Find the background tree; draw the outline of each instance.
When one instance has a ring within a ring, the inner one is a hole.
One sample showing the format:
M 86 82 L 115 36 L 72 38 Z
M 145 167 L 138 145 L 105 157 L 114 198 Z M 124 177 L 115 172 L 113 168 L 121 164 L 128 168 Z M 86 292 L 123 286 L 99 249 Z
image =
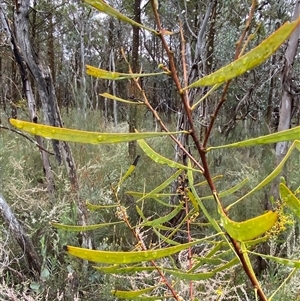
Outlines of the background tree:
M 300 27 L 298 27 L 293 33 L 290 38 L 284 56 L 284 63 L 281 76 L 282 80 L 282 94 L 279 114 L 279 118 L 278 131 L 286 130 L 291 127 L 292 118 L 292 114 L 293 108 L 296 108 L 296 93 L 295 89 L 297 90 L 295 79 L 293 75 L 293 71 L 292 67 L 299 47 Z M 276 143 L 276 155 L 277 165 L 282 159 L 287 151 L 288 145 L 286 142 Z M 296 1 L 293 16 L 293 20 L 295 20 L 299 17 L 300 13 L 300 1 Z
M 136 26 L 133 26 L 132 31 L 132 50 L 131 67 L 133 73 L 139 73 L 139 58 L 140 36 L 140 28 Z M 137 127 L 137 106 L 132 106 L 134 107 L 130 107 L 129 114 L 129 132 L 133 133 Z M 134 5 L 134 16 L 133 20 L 138 23 L 141 23 L 141 0 L 135 0 Z M 134 83 L 134 80 L 132 80 L 130 86 L 130 90 L 129 97 L 135 99 L 139 99 L 139 91 Z M 136 156 L 136 142 L 134 141 L 129 143 L 129 154 L 133 160 Z

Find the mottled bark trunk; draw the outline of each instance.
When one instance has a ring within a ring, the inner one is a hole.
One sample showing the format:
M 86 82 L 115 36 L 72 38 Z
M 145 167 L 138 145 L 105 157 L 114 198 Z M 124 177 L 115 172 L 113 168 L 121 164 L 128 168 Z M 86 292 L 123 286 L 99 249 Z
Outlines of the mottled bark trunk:
M 299 43 L 300 29 L 299 25 L 290 37 L 286 51 L 284 56 L 285 62 L 282 71 L 282 94 L 280 110 L 279 114 L 279 118 L 278 131 L 282 131 L 291 128 L 291 121 L 293 104 L 292 85 L 292 79 L 293 65 Z M 278 142 L 276 145 L 276 165 L 278 165 L 286 154 L 288 149 L 288 141 Z M 276 199 L 279 197 L 278 186 L 279 179 L 276 179 L 273 184 L 270 192 Z M 300 14 L 300 0 L 296 2 L 294 13 L 293 16 L 293 20 L 298 18 Z M 266 205 L 266 207 L 270 207 L 271 205 L 269 201 Z M 284 177 L 288 175 L 283 172 Z
M 131 64 L 132 72 L 134 73 L 138 72 L 139 64 L 138 59 L 139 61 L 139 48 L 140 42 L 139 31 L 139 27 L 133 25 L 132 51 L 132 59 Z M 137 125 L 137 106 L 129 106 L 129 132 L 134 132 Z M 135 0 L 134 5 L 134 21 L 141 23 L 141 0 Z M 139 98 L 139 92 L 133 80 L 132 79 L 130 90 L 130 97 Z M 131 158 L 136 158 L 136 141 L 131 141 L 133 142 L 129 142 L 129 154 Z
M 31 84 L 29 80 L 29 74 L 27 66 L 23 56 L 18 45 L 14 35 L 1 7 L 0 8 L 0 14 L 2 23 L 8 37 L 11 43 L 10 44 L 13 53 L 16 61 L 19 67 L 22 82 L 23 86 L 23 96 L 27 99 L 28 107 L 30 118 L 32 122 L 37 122 L 36 105 L 32 89 Z M 47 184 L 47 191 L 51 194 L 53 194 L 55 190 L 54 181 L 54 177 L 50 165 L 48 154 L 42 150 L 44 147 L 43 139 L 39 136 L 35 136 L 36 140 L 41 147 L 40 151 L 41 151 L 41 156 L 45 175 Z
M 267 103 L 266 119 L 266 123 L 269 125 L 271 130 L 274 128 L 277 132 L 277 125 L 274 127 L 274 124 L 272 124 L 272 113 L 274 112 L 275 108 L 273 104 L 274 100 L 273 102 L 275 91 L 274 92 L 275 86 L 275 75 L 274 77 L 276 70 L 276 57 L 275 53 L 272 57 L 271 61 L 270 76 L 270 82 L 268 94 Z M 277 30 L 279 26 L 278 26 L 280 24 L 277 24 L 277 26 L 275 28 Z
M 278 131 L 282 131 L 291 128 L 291 121 L 293 104 L 292 87 L 292 75 L 293 69 L 292 69 L 299 43 L 300 30 L 300 26 L 298 26 L 291 36 L 288 42 L 288 46 L 285 53 L 284 60 L 285 58 L 284 66 L 282 72 L 282 95 L 280 111 L 279 116 L 279 120 Z M 287 151 L 288 147 L 288 142 L 280 142 L 276 144 L 276 163 L 279 164 L 282 159 L 285 155 Z M 293 16 L 293 20 L 299 19 L 300 11 L 300 0 L 296 2 L 294 13 Z
M 16 240 L 24 254 L 28 264 L 28 269 L 38 278 L 40 274 L 41 270 L 41 262 L 39 257 L 33 245 L 31 239 L 27 235 L 24 230 L 7 203 L 4 198 L 0 192 L 0 214 L 2 218 L 8 227 L 13 236 Z
M 14 16 L 16 32 L 16 38 L 25 62 L 36 84 L 42 105 L 44 118 L 45 123 L 53 126 L 62 127 L 63 124 L 57 103 L 53 82 L 50 70 L 48 66 L 44 66 L 38 59 L 34 51 L 30 40 L 29 31 L 29 10 L 30 0 L 22 0 L 17 4 Z M 52 140 L 53 147 L 56 158 L 59 164 L 61 164 L 63 155 L 63 158 L 68 172 L 70 181 L 74 188 L 78 189 L 77 177 L 75 163 L 68 144 L 65 142 L 61 142 L 54 140 Z
M 30 40 L 29 17 L 29 10 L 30 0 L 22 0 L 16 8 L 14 16 L 16 32 L 16 38 L 21 50 L 22 54 L 30 72 L 33 77 L 37 86 L 39 95 L 41 100 L 44 118 L 45 123 L 51 125 L 55 126 L 59 126 L 55 112 L 55 96 L 52 79 L 49 67 L 43 65 L 39 62 L 36 54 L 33 49 L 32 41 Z M 56 158 L 59 164 L 61 164 L 61 155 L 58 141 L 52 139 L 53 148 Z
M 84 24 L 80 24 L 80 30 L 79 35 L 80 33 L 80 58 L 81 64 L 80 71 L 81 69 L 80 80 L 80 85 L 81 99 L 83 107 L 84 115 L 86 119 L 87 109 L 87 103 L 86 84 L 86 73 L 85 68 L 86 70 L 85 63 L 85 42 L 84 44 L 85 28 L 84 21 L 81 22 Z
M 115 54 L 114 56 L 115 50 L 113 49 L 115 48 L 111 49 L 110 58 L 110 71 L 114 72 L 116 71 L 115 64 Z M 117 126 L 118 124 L 118 116 L 117 105 L 117 101 L 114 100 L 113 103 L 113 115 L 114 125 Z M 113 95 L 116 95 L 116 83 L 117 82 L 113 81 L 111 83 L 111 90 Z
M 213 0 L 208 3 L 204 18 L 198 33 L 197 37 L 195 54 L 192 59 L 192 55 L 189 43 L 186 48 L 186 60 L 190 69 L 186 71 L 189 75 L 188 82 L 191 83 L 203 75 L 205 71 L 206 61 L 208 58 L 206 51 L 205 33 L 209 30 L 208 25 L 214 26 L 214 22 L 209 23 L 210 19 L 215 18 L 215 12 L 212 13 L 212 9 L 216 10 L 217 1 Z M 177 124 L 177 130 L 189 130 L 189 125 L 183 108 L 182 106 L 182 111 L 179 118 L 180 118 Z M 197 91 L 197 89 L 193 89 L 189 91 L 189 97 L 190 105 L 192 105 L 194 101 L 199 99 L 205 92 L 206 88 L 201 88 L 201 91 Z M 201 120 L 205 120 L 207 113 L 206 107 L 206 103 L 202 102 L 197 110 Z M 190 136 L 186 135 L 179 135 L 178 139 L 184 146 L 189 144 L 188 140 Z M 177 161 L 183 157 L 181 152 L 178 148 L 178 146 L 176 146 L 175 160 Z M 202 127 L 201 125 L 200 136 L 202 136 L 203 125 Z M 214 39 L 211 35 L 209 39 Z M 200 61 L 202 68 L 200 71 Z M 210 60 L 210 64 L 212 64 L 211 59 Z
M 53 81 L 49 67 L 44 65 L 38 61 L 38 57 L 34 53 L 29 34 L 29 18 L 28 20 L 30 0 L 21 0 L 15 10 L 15 22 L 17 30 L 16 35 L 24 59 L 36 84 L 41 101 L 44 114 L 44 120 L 46 124 L 59 127 L 64 127 L 58 106 L 54 89 Z M 85 203 L 84 201 L 80 199 L 78 192 L 79 188 L 75 163 L 69 146 L 66 142 L 53 140 L 53 146 L 57 161 L 61 164 L 63 158 L 68 174 L 69 178 L 74 194 L 74 198 L 76 198 L 79 211 L 78 217 L 81 224 L 86 225 L 88 221 L 88 214 Z M 91 240 L 89 234 L 83 232 L 82 237 L 82 247 L 91 247 Z

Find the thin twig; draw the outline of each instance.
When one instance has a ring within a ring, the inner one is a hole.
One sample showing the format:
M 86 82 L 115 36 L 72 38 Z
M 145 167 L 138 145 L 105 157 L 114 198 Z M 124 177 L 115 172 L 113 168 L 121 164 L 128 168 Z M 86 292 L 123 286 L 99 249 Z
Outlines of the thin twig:
M 118 197 L 118 194 L 115 188 L 111 185 L 111 188 L 114 195 L 118 204 L 118 207 L 121 213 L 120 216 L 128 227 L 132 232 L 138 244 L 143 251 L 147 251 L 148 250 L 144 242 L 142 236 L 137 232 L 140 230 L 136 230 L 136 228 L 132 226 L 130 222 L 125 208 L 122 206 L 120 201 Z M 150 260 L 150 261 L 152 265 L 156 270 L 165 284 L 168 288 L 173 296 L 177 301 L 180 301 L 179 297 L 177 293 L 174 289 L 172 285 L 168 280 L 160 268 L 155 262 L 154 260 Z
M 35 141 L 21 132 L 17 130 L 10 128 L 0 124 L 0 128 L 8 130 L 20 135 L 28 140 L 40 149 L 40 150 L 45 152 L 51 155 L 53 155 L 55 154 L 51 152 L 42 147 Z
M 165 132 L 169 132 L 169 131 L 167 127 L 164 123 L 159 116 L 157 112 L 152 106 L 149 101 L 144 91 L 141 87 L 137 79 L 134 79 L 134 81 L 139 90 L 142 94 L 144 103 L 152 113 L 157 121 L 158 121 L 161 127 Z M 204 169 L 200 164 L 190 153 L 181 143 L 174 135 L 169 135 L 170 137 L 179 147 L 190 159 L 199 169 L 202 172 L 204 172 Z M 124 53 L 122 49 L 121 50 L 122 54 L 129 68 L 129 73 L 133 73 L 132 72 L 129 62 L 128 62 Z
M 206 147 L 209 138 L 215 121 L 218 114 L 222 106 L 226 100 L 226 96 L 228 88 L 232 80 L 228 80 L 230 81 L 227 81 L 225 86 L 221 97 L 216 109 L 215 110 L 211 117 L 210 124 L 209 124 L 203 144 L 204 147 Z M 245 28 L 241 35 L 241 36 L 237 43 L 234 59 L 234 61 L 238 59 L 241 54 L 242 44 L 248 31 L 250 27 L 250 24 L 254 14 L 257 3 L 257 1 L 253 0 L 248 19 L 247 19 Z

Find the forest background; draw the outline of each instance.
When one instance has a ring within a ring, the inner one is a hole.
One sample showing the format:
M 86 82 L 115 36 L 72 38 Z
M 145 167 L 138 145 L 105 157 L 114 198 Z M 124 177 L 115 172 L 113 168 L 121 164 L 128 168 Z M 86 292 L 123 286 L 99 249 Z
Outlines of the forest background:
M 66 245 L 80 246 L 107 251 L 129 251 L 137 248 L 137 239 L 132 229 L 116 222 L 124 218 L 124 207 L 131 225 L 141 225 L 145 215 L 150 221 L 167 215 L 173 210 L 152 199 L 143 204 L 143 215 L 137 212 L 135 191 L 143 193 L 154 190 L 174 174 L 174 167 L 158 165 L 150 159 L 136 142 L 99 145 L 60 142 L 25 136 L 11 127 L 7 118 L 12 118 L 94 132 L 134 132 L 135 127 L 140 132 L 162 132 L 161 121 L 171 131 L 190 130 L 181 97 L 173 77 L 165 74 L 141 77 L 138 82 L 128 78 L 124 80 L 103 79 L 87 75 L 87 64 L 110 72 L 133 73 L 162 73 L 171 69 L 170 57 L 158 36 L 122 20 L 103 13 L 80 1 L 35 1 L 22 0 L 14 2 L 1 1 L 0 63 L 1 185 L 1 212 L 3 219 L 0 229 L 1 242 L 0 295 L 3 300 L 116 300 L 116 291 L 135 290 L 157 284 L 152 293 L 172 297 L 159 287 L 160 277 L 148 282 L 145 270 L 136 275 L 101 273 L 85 262 L 70 257 L 62 248 Z M 178 75 L 184 86 L 221 68 L 234 60 L 237 46 L 242 45 L 244 53 L 254 48 L 286 22 L 299 17 L 299 1 L 160 1 L 156 8 L 154 2 L 117 0 L 107 2 L 124 15 L 150 28 L 157 28 L 158 23 L 153 10 L 157 9 L 168 46 L 172 53 Z M 188 92 L 192 104 L 198 104 L 193 113 L 194 128 L 200 141 L 205 141 L 209 146 L 227 144 L 296 127 L 300 125 L 300 80 L 299 30 L 297 29 L 263 64 L 231 81 L 219 112 L 215 114 L 224 90 L 218 89 L 199 102 L 209 91 L 208 87 L 199 87 Z M 208 155 L 208 168 L 216 181 L 217 189 L 222 192 L 243 183 L 235 192 L 222 198 L 227 207 L 259 184 L 278 166 L 291 144 L 272 144 L 247 148 L 217 149 Z M 240 265 L 235 264 L 228 270 L 217 273 L 207 279 L 190 282 L 185 279 L 176 283 L 183 300 L 256 300 L 255 291 Z M 202 238 L 213 233 L 207 225 L 207 218 L 200 211 L 199 216 L 189 217 L 187 224 L 170 238 L 166 233 L 190 216 L 184 207 L 171 218 L 165 219 L 161 233 L 171 240 L 165 240 L 162 248 L 176 243 L 185 244 L 191 237 Z M 267 255 L 300 259 L 299 218 L 290 215 L 287 230 L 274 238 L 259 245 L 255 250 Z M 271 208 L 279 197 L 278 178 L 233 209 L 230 215 L 235 221 L 243 221 L 254 217 Z M 271 295 L 291 272 L 287 266 L 252 255 L 253 269 L 266 293 Z M 156 152 L 177 162 L 188 165 L 187 155 L 170 138 L 163 137 L 146 140 Z M 293 151 L 282 172 L 287 186 L 293 191 L 299 191 L 299 152 Z M 299 272 L 295 272 L 273 300 L 300 300 Z M 182 185 L 188 185 L 182 175 L 170 182 L 163 200 L 171 206 L 182 200 L 179 191 Z M 68 225 L 111 224 L 86 233 L 55 229 L 53 221 Z M 163 263 L 183 269 L 189 263 L 189 254 L 182 252 Z M 211 190 L 203 184 L 197 192 L 206 199 L 206 209 L 213 214 L 218 211 L 210 198 Z M 162 237 L 146 227 L 142 241 L 151 249 Z M 192 140 L 179 133 L 177 138 L 192 154 L 197 147 Z M 205 256 L 212 250 L 205 243 L 191 252 Z M 139 104 L 135 105 L 111 99 L 109 94 Z M 123 177 L 130 166 L 136 166 L 134 171 L 128 179 Z M 7 218 L 8 211 L 19 229 L 13 229 Z M 144 94 L 159 118 L 144 103 Z M 92 205 L 101 205 L 101 210 L 94 212 Z M 188 229 L 194 218 L 197 222 L 194 228 Z M 204 181 L 198 174 L 194 181 Z M 245 43 L 239 43 L 243 33 Z M 27 245 L 22 247 L 24 239 Z

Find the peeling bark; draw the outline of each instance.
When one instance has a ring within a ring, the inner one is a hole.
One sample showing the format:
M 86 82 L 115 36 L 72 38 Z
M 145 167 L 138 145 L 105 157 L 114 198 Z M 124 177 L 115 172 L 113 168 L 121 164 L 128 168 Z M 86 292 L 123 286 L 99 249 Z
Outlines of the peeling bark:
M 36 84 L 42 105 L 45 124 L 58 127 L 63 127 L 63 124 L 57 101 L 52 78 L 50 68 L 39 61 L 38 57 L 33 50 L 29 33 L 29 21 L 28 17 L 30 8 L 30 0 L 21 0 L 14 13 L 17 40 L 20 46 L 21 52 L 28 68 Z M 82 225 L 86 225 L 88 220 L 88 214 L 85 202 L 81 200 L 78 193 L 79 189 L 78 180 L 75 162 L 70 149 L 69 144 L 63 141 L 52 140 L 52 143 L 55 155 L 58 162 L 60 165 L 64 161 L 75 198 L 76 198 L 79 211 L 79 219 Z M 82 246 L 91 248 L 91 240 L 90 235 L 86 233 L 82 233 Z
M 292 88 L 292 75 L 293 69 L 292 69 L 296 54 L 299 43 L 300 30 L 300 26 L 298 26 L 291 36 L 288 42 L 288 46 L 285 53 L 284 60 L 285 58 L 284 66 L 282 72 L 282 96 L 281 103 L 279 120 L 278 131 L 282 131 L 291 128 L 291 123 L 293 104 L 293 97 L 291 92 Z M 286 153 L 288 149 L 288 142 L 280 142 L 276 144 L 276 162 L 278 165 Z M 293 18 L 294 21 L 299 17 L 300 13 L 300 0 L 297 0 L 295 8 Z
M 39 275 L 41 271 L 41 262 L 39 257 L 30 239 L 27 235 L 7 203 L 0 192 L 0 214 L 7 225 L 14 238 L 15 238 L 20 247 L 23 251 L 25 256 L 28 263 L 29 270 L 35 275 Z
M 289 39 L 287 48 L 284 56 L 285 62 L 282 71 L 282 93 L 281 104 L 279 114 L 279 118 L 278 131 L 282 131 L 290 128 L 291 124 L 293 104 L 292 85 L 292 79 L 293 65 L 297 51 L 299 43 L 300 29 L 299 25 L 292 34 Z M 276 166 L 281 162 L 283 158 L 286 154 L 288 149 L 288 140 L 283 142 L 278 142 L 275 149 L 276 155 Z M 279 198 L 278 186 L 279 184 L 279 179 L 276 179 L 273 183 L 270 194 L 277 199 Z M 296 3 L 293 16 L 293 20 L 297 19 L 300 14 L 300 0 L 298 0 Z M 269 200 L 266 205 L 266 209 L 271 207 Z M 284 171 L 283 174 L 286 178 L 287 175 Z
M 139 54 L 140 38 L 139 34 L 140 32 L 139 27 L 133 25 L 132 48 L 132 56 L 131 67 L 133 73 L 137 73 L 139 65 Z M 129 132 L 132 134 L 137 126 L 137 106 L 129 106 Z M 141 0 L 135 0 L 134 5 L 134 16 L 133 20 L 138 23 L 141 23 Z M 137 146 L 136 141 L 132 141 L 128 143 L 128 149 L 129 155 L 133 160 L 136 156 Z M 139 98 L 139 91 L 136 86 L 133 79 L 130 83 L 130 97 Z
M 41 101 L 44 114 L 44 119 L 45 123 L 53 126 L 62 127 L 63 125 L 57 102 L 52 77 L 49 67 L 42 64 L 39 60 L 33 49 L 30 39 L 29 30 L 29 18 L 28 18 L 30 6 L 30 0 L 21 0 L 17 6 L 14 15 L 16 34 L 16 39 L 20 47 L 21 52 L 25 62 L 36 84 Z M 70 149 L 68 144 L 62 141 L 52 140 L 53 149 L 58 163 L 61 164 L 63 158 L 67 169 L 70 181 L 74 189 L 78 190 L 78 183 L 75 163 Z
M 9 23 L 5 16 L 1 6 L 0 7 L 0 18 L 7 35 L 10 42 L 10 46 L 11 48 L 17 63 L 19 67 L 23 88 L 23 93 L 26 99 L 27 99 L 28 107 L 30 118 L 32 122 L 37 122 L 36 108 L 36 104 L 33 93 L 30 81 L 29 80 L 29 74 L 27 66 L 23 56 L 14 35 Z M 48 155 L 45 151 L 41 150 L 41 156 L 45 175 L 47 184 L 47 191 L 51 194 L 53 194 L 55 190 L 54 179 L 50 164 Z M 44 149 L 44 143 L 42 138 L 38 136 L 35 136 L 36 139 L 41 148 L 39 149 Z
M 30 39 L 29 32 L 30 34 L 29 25 L 29 8 L 30 0 L 23 0 L 19 2 L 19 6 L 15 9 L 14 17 L 16 32 L 16 38 L 21 50 L 22 54 L 30 72 L 37 86 L 43 110 L 45 123 L 54 126 L 59 126 L 55 110 L 55 94 L 52 80 L 50 70 L 48 66 L 44 66 L 41 62 L 38 62 L 37 56 L 33 49 L 32 43 Z M 61 163 L 61 155 L 59 147 L 59 142 L 55 140 L 52 140 L 53 149 L 55 154 L 56 159 L 60 165 Z
M 211 61 L 211 58 L 208 58 L 208 53 L 206 53 L 207 47 L 205 39 L 205 35 L 208 31 L 211 35 L 214 31 L 214 20 L 217 7 L 217 1 L 213 0 L 208 2 L 204 18 L 203 20 L 197 36 L 196 47 L 195 53 L 193 59 L 191 53 L 191 47 L 189 43 L 186 46 L 186 60 L 190 69 L 186 71 L 189 73 L 188 80 L 188 84 L 193 82 L 200 77 L 204 76 L 205 72 L 209 71 L 206 67 L 208 60 Z M 200 138 L 201 141 L 204 133 L 206 129 L 206 123 L 208 119 L 207 101 L 206 100 L 200 104 L 197 110 L 197 114 L 199 119 L 201 119 Z M 186 115 L 182 112 L 184 112 L 183 106 L 180 113 L 177 125 L 177 130 L 189 130 L 189 126 Z M 189 90 L 189 98 L 190 106 L 192 106 L 193 102 L 202 95 L 204 95 L 207 88 L 193 89 Z M 183 135 L 181 134 L 177 136 L 179 140 L 184 146 L 189 145 L 189 135 Z M 176 145 L 175 157 L 175 161 L 179 161 L 179 159 L 183 157 L 183 155 Z M 210 34 L 210 39 L 209 43 L 213 43 L 213 38 Z

